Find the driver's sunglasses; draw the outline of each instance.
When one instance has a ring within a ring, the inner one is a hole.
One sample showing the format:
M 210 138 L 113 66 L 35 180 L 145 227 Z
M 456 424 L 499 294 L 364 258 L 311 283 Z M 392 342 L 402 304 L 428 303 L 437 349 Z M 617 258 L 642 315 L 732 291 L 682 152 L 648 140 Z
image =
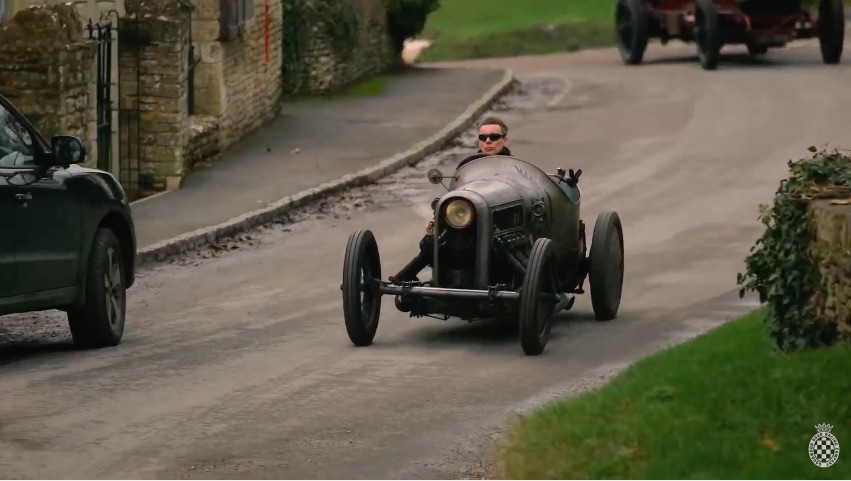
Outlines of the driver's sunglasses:
M 496 141 L 501 139 L 504 135 L 497 133 L 492 133 L 490 134 L 479 134 L 478 137 L 479 141 L 483 142 L 489 139 L 492 141 Z

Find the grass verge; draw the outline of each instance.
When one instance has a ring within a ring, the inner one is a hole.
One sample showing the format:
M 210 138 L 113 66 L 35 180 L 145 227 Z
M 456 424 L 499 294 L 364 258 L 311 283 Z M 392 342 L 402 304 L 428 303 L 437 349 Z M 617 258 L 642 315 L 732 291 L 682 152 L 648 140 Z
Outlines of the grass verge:
M 613 9 L 615 3 L 611 0 L 525 0 L 521 2 L 513 0 L 442 0 L 440 8 L 429 16 L 423 36 L 434 43 L 419 56 L 418 61 L 433 61 L 512 56 L 530 54 L 541 54 L 614 45 Z
M 383 94 L 387 86 L 389 79 L 388 75 L 378 75 L 353 84 L 344 89 L 341 95 L 345 97 L 353 97 L 376 96 Z
M 829 423 L 840 443 L 851 445 L 851 407 L 846 396 L 851 390 L 851 350 L 846 346 L 788 354 L 772 351 L 763 329 L 764 314 L 761 310 L 723 325 L 695 339 L 641 360 L 602 389 L 555 403 L 513 424 L 497 464 L 498 476 L 505 479 L 637 479 L 851 479 L 851 454 L 843 453 L 831 468 L 818 468 L 809 460 L 808 445 L 818 423 Z

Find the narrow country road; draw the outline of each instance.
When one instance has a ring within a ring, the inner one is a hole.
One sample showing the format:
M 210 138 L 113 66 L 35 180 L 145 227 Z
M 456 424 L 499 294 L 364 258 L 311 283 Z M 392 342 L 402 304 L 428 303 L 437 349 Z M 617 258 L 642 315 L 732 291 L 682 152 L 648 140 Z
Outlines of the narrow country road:
M 479 475 L 498 427 L 512 411 L 595 383 L 661 346 L 689 337 L 753 307 L 730 294 L 750 245 L 758 234 L 757 204 L 769 201 L 790 160 L 804 155 L 809 145 L 851 146 L 851 103 L 847 66 L 823 66 L 816 47 L 787 48 L 755 61 L 728 55 L 717 72 L 700 71 L 691 47 L 652 48 L 647 65 L 625 68 L 611 51 L 480 62 L 508 66 L 525 82 L 521 91 L 506 98 L 499 113 L 509 122 L 513 151 L 551 172 L 557 167 L 582 168 L 583 214 L 591 232 L 596 213 L 615 208 L 624 222 L 627 260 L 625 294 L 618 320 L 595 324 L 586 295 L 562 318 L 544 355 L 525 358 L 514 335 L 497 332 L 492 326 L 409 318 L 395 310 L 391 297 L 385 298 L 375 345 L 355 349 L 345 336 L 339 289 L 344 248 L 349 233 L 364 226 L 376 232 L 385 277 L 407 262 L 422 234 L 430 199 L 443 190 L 426 182 L 425 171 L 436 165 L 449 171 L 467 150 L 463 147 L 367 189 L 352 192 L 292 222 L 261 229 L 223 251 L 206 251 L 145 271 L 130 295 L 126 339 L 119 348 L 90 352 L 73 352 L 63 316 L 52 314 L 4 317 L 0 330 L 0 471 L 5 478 L 451 478 Z

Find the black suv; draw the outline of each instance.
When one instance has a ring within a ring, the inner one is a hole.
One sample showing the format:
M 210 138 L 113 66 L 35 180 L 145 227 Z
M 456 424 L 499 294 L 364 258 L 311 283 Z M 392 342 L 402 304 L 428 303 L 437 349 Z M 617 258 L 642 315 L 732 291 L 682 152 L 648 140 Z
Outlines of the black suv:
M 76 136 L 56 135 L 48 143 L 41 132 L 0 93 L 0 315 L 57 309 L 67 312 L 70 330 L 75 344 L 82 348 L 97 348 L 118 345 L 123 335 L 126 306 L 126 289 L 133 285 L 135 278 L 136 236 L 128 199 L 122 187 L 110 173 L 77 165 L 86 160 L 86 148 Z

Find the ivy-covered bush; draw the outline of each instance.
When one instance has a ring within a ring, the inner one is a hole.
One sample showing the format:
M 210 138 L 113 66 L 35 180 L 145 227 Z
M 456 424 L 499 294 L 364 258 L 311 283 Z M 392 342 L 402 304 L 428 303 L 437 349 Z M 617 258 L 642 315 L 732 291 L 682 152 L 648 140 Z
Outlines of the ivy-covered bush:
M 429 14 L 440 8 L 440 0 L 383 0 L 387 13 L 389 33 L 397 52 L 401 53 L 405 40 L 419 35 L 422 31 L 426 23 Z
M 756 242 L 746 260 L 746 271 L 738 275 L 741 297 L 749 290 L 758 293 L 760 301 L 768 306 L 768 333 L 777 348 L 787 350 L 818 347 L 831 344 L 836 340 L 837 326 L 820 318 L 819 313 L 824 302 L 826 288 L 823 284 L 818 265 L 822 257 L 816 241 L 816 226 L 810 210 L 810 202 L 815 199 L 851 196 L 851 159 L 837 151 L 819 151 L 811 146 L 812 156 L 788 163 L 790 176 L 781 182 L 771 206 L 760 206 L 760 219 L 766 228 L 762 236 Z

